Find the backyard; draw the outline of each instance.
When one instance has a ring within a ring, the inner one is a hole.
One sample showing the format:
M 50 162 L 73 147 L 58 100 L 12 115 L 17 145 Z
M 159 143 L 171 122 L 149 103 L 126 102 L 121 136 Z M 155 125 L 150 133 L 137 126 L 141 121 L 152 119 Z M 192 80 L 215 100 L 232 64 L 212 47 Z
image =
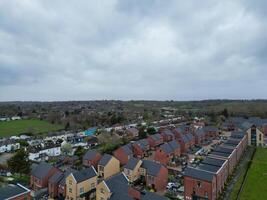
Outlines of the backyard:
M 267 198 L 266 188 L 267 182 L 267 148 L 257 148 L 257 149 L 252 162 L 245 181 L 243 189 L 241 192 L 240 199 L 243 200 L 266 200 Z
M 44 121 L 35 119 L 28 119 L 26 120 L 18 120 L 14 121 L 0 122 L 0 137 L 4 137 L 18 135 L 22 133 L 27 133 L 38 134 L 45 133 L 62 129 L 63 127 L 62 125 L 54 124 Z

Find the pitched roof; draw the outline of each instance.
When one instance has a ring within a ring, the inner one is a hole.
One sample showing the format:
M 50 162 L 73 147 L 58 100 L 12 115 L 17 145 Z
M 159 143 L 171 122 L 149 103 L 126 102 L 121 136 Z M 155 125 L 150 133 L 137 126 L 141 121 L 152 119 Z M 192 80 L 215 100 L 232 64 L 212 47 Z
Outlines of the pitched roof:
M 19 184 L 16 185 L 10 184 L 9 185 L 3 186 L 0 188 L 0 199 L 8 199 L 24 193 L 30 192 L 30 190 Z
M 196 168 L 207 171 L 214 173 L 218 173 L 216 172 L 222 167 L 218 166 L 205 164 L 201 164 Z
M 32 174 L 33 176 L 38 178 L 41 179 L 45 177 L 53 167 L 53 166 L 48 163 L 44 162 L 42 162 L 34 168 L 31 172 L 31 176 Z
M 64 176 L 64 173 L 62 172 L 56 172 L 53 176 L 49 178 L 49 182 L 52 183 L 59 183 Z
M 160 148 L 161 150 L 168 154 L 173 152 L 173 148 L 167 143 L 163 144 L 160 146 Z
M 91 160 L 95 158 L 95 156 L 100 155 L 100 153 L 99 153 L 95 150 L 88 150 L 84 156 L 83 155 L 83 159 L 87 160 Z
M 210 172 L 201 170 L 202 169 L 190 168 L 192 167 L 187 167 L 184 172 L 184 176 L 190 177 L 200 180 L 202 180 L 210 182 L 213 180 L 214 176 L 214 174 Z
M 232 153 L 220 152 L 213 151 L 213 153 L 212 151 L 210 155 L 214 155 L 228 158 L 231 154 Z
M 207 126 L 203 127 L 204 131 L 212 131 L 213 132 L 218 131 L 218 128 L 213 126 Z
M 132 155 L 133 153 L 131 144 L 127 144 L 119 148 L 122 148 L 124 152 L 128 155 Z
M 77 183 L 82 182 L 95 176 L 97 176 L 97 174 L 94 168 L 94 167 L 91 166 L 91 167 L 83 169 L 83 170 L 75 172 L 74 174 L 73 172 L 73 176 L 77 182 Z
M 139 146 L 142 150 L 147 149 L 145 148 L 149 145 L 147 139 L 143 139 L 139 140 L 133 143 Z
M 200 163 L 211 165 L 217 166 L 221 167 L 226 161 L 226 160 L 214 158 L 208 157 L 207 157 Z
M 160 164 L 153 161 L 147 160 L 143 160 L 141 167 L 146 169 L 148 174 L 153 176 L 157 176 L 161 168 L 162 167 L 164 166 Z
M 111 177 L 104 181 L 108 188 L 111 192 L 112 194 L 110 198 L 110 200 L 133 200 L 133 198 L 129 197 L 128 193 L 127 192 L 129 187 L 128 184 L 128 180 L 124 174 L 123 173 L 119 173 Z
M 175 140 L 171 141 L 168 143 L 173 149 L 175 149 L 180 148 L 180 144 Z
M 205 132 L 203 128 L 198 128 L 200 129 L 197 129 L 195 133 L 196 133 L 197 136 L 204 136 L 205 134 Z
M 164 135 L 174 136 L 173 132 L 172 131 L 168 129 L 165 129 L 160 133 Z
M 224 147 L 219 146 L 215 148 L 214 151 L 219 152 L 228 153 L 232 153 L 233 151 L 233 149 L 226 148 Z
M 131 157 L 128 162 L 128 163 L 123 167 L 127 169 L 134 170 L 134 169 L 140 160 L 134 157 Z
M 104 166 L 106 166 L 110 160 L 111 160 L 113 156 L 112 156 L 108 154 L 104 154 L 102 158 L 100 159 L 99 164 L 99 165 Z

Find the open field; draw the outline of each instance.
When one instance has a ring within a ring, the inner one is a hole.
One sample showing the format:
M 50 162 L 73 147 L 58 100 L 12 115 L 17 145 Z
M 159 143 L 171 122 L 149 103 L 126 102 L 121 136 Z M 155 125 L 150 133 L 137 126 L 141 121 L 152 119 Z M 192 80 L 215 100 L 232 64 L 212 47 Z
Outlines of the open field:
M 9 136 L 18 135 L 22 133 L 31 133 L 35 134 L 42 133 L 46 133 L 46 132 L 59 130 L 63 128 L 63 126 L 55 124 L 52 124 L 48 122 L 39 120 L 31 119 L 27 120 L 20 120 L 5 122 L 0 122 L 0 137 L 4 137 Z
M 267 198 L 266 188 L 267 182 L 267 149 L 265 148 L 257 148 L 256 152 L 253 159 L 251 166 L 248 172 L 247 178 L 244 184 L 243 190 L 242 190 L 240 198 L 242 200 L 266 200 Z

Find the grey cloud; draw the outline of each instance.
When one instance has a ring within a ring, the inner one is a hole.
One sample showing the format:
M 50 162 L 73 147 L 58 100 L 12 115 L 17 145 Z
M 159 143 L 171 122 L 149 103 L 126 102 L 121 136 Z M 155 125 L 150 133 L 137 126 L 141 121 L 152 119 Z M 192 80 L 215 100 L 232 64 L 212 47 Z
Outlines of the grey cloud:
M 28 0 L 18 0 L 14 1 L 2 0 L 0 6 L 0 100 L 59 100 L 114 99 L 173 99 L 177 100 L 219 98 L 267 98 L 267 94 L 263 92 L 267 83 L 266 72 L 267 31 L 266 14 L 267 6 L 264 0 L 255 2 L 241 0 L 220 2 L 216 1 L 171 1 L 151 0 L 145 1 L 131 0 L 85 1 L 73 2 L 45 0 L 32 1 Z

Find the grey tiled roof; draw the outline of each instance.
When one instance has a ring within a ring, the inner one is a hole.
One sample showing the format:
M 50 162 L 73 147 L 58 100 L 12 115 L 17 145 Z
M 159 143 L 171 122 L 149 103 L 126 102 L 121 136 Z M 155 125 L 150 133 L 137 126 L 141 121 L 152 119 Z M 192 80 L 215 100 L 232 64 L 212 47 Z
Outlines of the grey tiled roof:
M 106 166 L 108 163 L 112 158 L 112 156 L 108 154 L 104 154 L 102 158 L 100 159 L 99 164 L 99 165 L 104 166 Z
M 214 174 L 210 172 L 204 171 L 202 170 L 189 167 L 187 167 L 184 172 L 184 176 L 190 177 L 200 180 L 202 180 L 210 182 L 213 180 L 214 176 Z
M 132 149 L 131 144 L 127 144 L 121 147 L 126 154 L 128 155 L 132 155 L 133 153 Z
M 203 128 L 198 129 L 196 131 L 196 135 L 199 136 L 204 136 L 205 134 L 205 132 Z
M 26 189 L 20 185 L 13 185 L 9 184 L 11 185 L 2 186 L 0 189 L 0 199 L 2 200 L 11 198 L 17 195 L 19 195 L 28 191 L 30 190 Z
M 51 177 L 49 178 L 49 182 L 52 183 L 59 183 L 64 176 L 64 173 L 62 172 L 58 172 L 56 173 Z
M 161 144 L 160 149 L 161 149 L 166 153 L 168 154 L 173 152 L 173 148 L 167 143 L 166 143 L 162 145 Z
M 38 178 L 41 179 L 45 177 L 53 167 L 53 166 L 48 163 L 44 162 L 42 162 L 34 168 L 31 172 L 31 176 L 32 174 L 33 176 Z
M 128 162 L 124 167 L 124 168 L 132 170 L 134 169 L 140 160 L 134 157 L 131 157 Z
M 226 160 L 214 158 L 208 157 L 206 157 L 201 163 L 212 165 L 221 167 L 226 161 Z
M 162 136 L 158 133 L 157 134 L 151 135 L 151 138 L 156 141 L 160 140 Z
M 146 169 L 148 174 L 152 176 L 157 176 L 161 168 L 162 167 L 163 167 L 162 165 L 153 161 L 147 160 L 143 160 L 141 167 Z
M 233 151 L 233 149 L 223 147 L 219 146 L 215 148 L 214 151 L 219 152 L 228 153 L 232 153 Z
M 223 157 L 228 158 L 231 154 L 232 153 L 219 152 L 213 151 L 213 153 L 212 151 L 210 155 L 214 155 Z
M 66 179 L 71 173 L 75 173 L 79 171 L 73 169 L 69 169 L 65 171 L 64 174 L 64 175 L 59 183 L 59 185 L 65 185 L 66 183 Z
M 96 152 L 98 151 L 92 150 L 88 150 L 84 156 L 83 155 L 83 159 L 87 160 L 91 160 L 100 153 Z
M 97 176 L 97 174 L 93 167 L 89 167 L 89 168 L 84 169 L 80 171 L 78 171 L 74 173 L 73 174 L 74 177 L 77 182 L 78 183 L 86 180 L 91 178 L 95 176 Z
M 205 130 L 203 131 L 215 131 L 213 132 L 218 131 L 218 128 L 213 126 L 206 126 L 202 128 Z
M 171 141 L 168 143 L 173 149 L 181 148 L 180 147 L 179 143 L 175 140 Z
M 198 170 L 199 169 L 207 171 L 214 173 L 215 173 L 222 167 L 211 165 L 205 164 L 201 164 L 198 166 Z
M 150 192 L 146 192 L 143 194 L 141 194 L 141 200 L 168 200 L 168 198 L 163 196 L 161 196 L 155 193 Z

